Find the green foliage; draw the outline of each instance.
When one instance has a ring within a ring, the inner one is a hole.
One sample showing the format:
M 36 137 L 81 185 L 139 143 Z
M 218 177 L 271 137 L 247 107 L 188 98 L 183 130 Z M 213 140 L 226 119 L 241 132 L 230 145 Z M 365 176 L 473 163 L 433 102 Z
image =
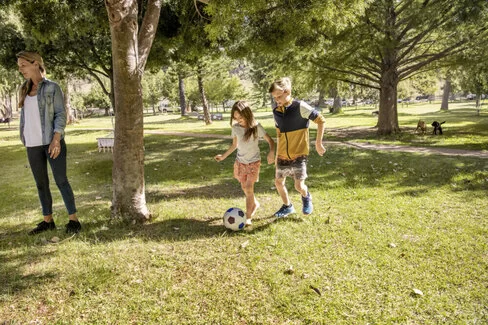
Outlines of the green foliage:
M 83 106 L 86 107 L 105 109 L 107 109 L 111 108 L 111 104 L 109 99 L 98 84 L 94 84 L 94 85 L 87 94 L 86 94 L 82 96 L 83 100 Z
M 18 28 L 15 24 L 15 19 L 9 11 L 4 11 L 0 8 L 0 44 L 2 44 L 0 47 L 0 66 L 2 66 L 6 69 L 17 69 L 17 65 L 16 58 L 15 54 L 25 49 L 25 44 L 21 34 Z
M 399 83 L 398 92 L 398 98 L 414 98 L 417 94 L 426 95 L 434 95 L 438 89 L 438 85 L 439 81 L 436 75 L 432 72 L 424 72 L 426 73 L 419 74 L 412 77 Z
M 235 100 L 242 99 L 247 97 L 241 84 L 240 79 L 236 76 L 230 76 L 225 79 L 217 78 L 212 79 L 206 82 L 207 99 L 215 105 L 222 104 L 228 100 Z
M 64 1 L 50 0 L 52 1 L 18 1 L 16 8 L 22 23 L 24 36 L 28 47 L 39 51 L 43 56 L 49 69 L 55 69 L 81 76 L 87 74 L 110 77 L 111 63 L 111 48 L 110 33 L 106 10 L 103 2 L 94 0 Z
M 142 80 L 143 94 L 144 105 L 147 106 L 154 107 L 158 105 L 159 101 L 163 99 L 168 99 L 171 103 L 176 103 L 178 98 L 177 91 L 177 80 L 175 79 L 175 75 L 169 72 L 165 72 L 162 70 L 157 71 L 159 72 L 153 73 L 149 72 L 149 71 L 145 73 Z

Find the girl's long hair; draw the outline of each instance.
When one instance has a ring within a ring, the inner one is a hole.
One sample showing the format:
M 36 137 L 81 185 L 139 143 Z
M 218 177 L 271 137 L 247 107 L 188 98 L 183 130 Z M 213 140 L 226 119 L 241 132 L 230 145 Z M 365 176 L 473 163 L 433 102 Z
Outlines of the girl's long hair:
M 17 58 L 22 58 L 33 64 L 37 61 L 39 65 L 39 70 L 40 74 L 44 77 L 46 73 L 43 60 L 41 56 L 35 52 L 23 51 L 16 54 Z M 27 79 L 19 88 L 19 100 L 18 107 L 21 108 L 24 106 L 25 99 L 32 89 L 33 83 L 31 79 Z
M 252 135 L 256 140 L 257 134 L 257 123 L 255 119 L 252 111 L 247 102 L 241 100 L 234 103 L 232 107 L 230 120 L 230 124 L 233 125 L 234 119 L 234 113 L 237 111 L 242 117 L 246 121 L 247 127 L 244 136 L 244 140 L 247 141 Z

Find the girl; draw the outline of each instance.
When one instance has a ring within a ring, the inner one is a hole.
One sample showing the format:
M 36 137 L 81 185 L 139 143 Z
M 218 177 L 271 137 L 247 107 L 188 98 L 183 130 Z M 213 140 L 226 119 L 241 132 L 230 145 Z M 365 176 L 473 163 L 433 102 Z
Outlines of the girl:
M 259 138 L 263 138 L 269 143 L 269 152 L 267 156 L 267 160 L 268 164 L 274 164 L 275 144 L 273 140 L 259 123 L 257 123 L 251 110 L 247 102 L 243 101 L 236 101 L 232 108 L 230 122 L 232 129 L 231 133 L 233 140 L 232 144 L 224 154 L 219 154 L 214 157 L 216 161 L 221 161 L 227 158 L 237 147 L 237 153 L 236 160 L 234 164 L 234 176 L 241 184 L 242 189 L 246 197 L 246 224 L 251 226 L 253 217 L 256 211 L 260 206 L 254 195 L 254 185 L 259 179 L 259 175 L 261 160 L 258 142 Z

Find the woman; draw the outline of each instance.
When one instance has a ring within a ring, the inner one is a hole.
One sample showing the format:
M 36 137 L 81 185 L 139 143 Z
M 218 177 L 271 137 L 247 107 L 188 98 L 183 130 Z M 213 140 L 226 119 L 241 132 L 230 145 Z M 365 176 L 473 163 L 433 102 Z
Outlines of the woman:
M 42 57 L 36 52 L 22 51 L 16 55 L 19 70 L 26 80 L 21 87 L 19 96 L 20 118 L 20 136 L 22 143 L 26 146 L 28 159 L 36 184 L 44 218 L 29 234 L 34 235 L 49 230 L 56 229 L 52 214 L 52 202 L 47 167 L 47 162 L 49 162 L 56 183 L 60 191 L 69 215 L 69 221 L 66 227 L 66 233 L 78 233 L 81 229 L 81 225 L 76 216 L 76 207 L 73 192 L 66 175 L 66 158 L 67 152 L 64 137 L 64 130 L 66 123 L 66 114 L 62 92 L 59 85 L 45 78 L 46 72 Z

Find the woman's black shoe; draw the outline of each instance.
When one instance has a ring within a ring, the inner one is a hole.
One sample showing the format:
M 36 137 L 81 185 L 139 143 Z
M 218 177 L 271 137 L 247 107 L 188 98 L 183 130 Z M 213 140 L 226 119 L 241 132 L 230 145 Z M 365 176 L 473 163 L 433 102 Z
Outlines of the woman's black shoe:
M 49 230 L 55 230 L 56 228 L 54 221 L 50 222 L 47 222 L 43 221 L 39 223 L 36 228 L 35 228 L 29 232 L 29 235 L 33 235 Z
M 81 225 L 80 222 L 72 220 L 69 220 L 69 222 L 66 226 L 66 233 L 70 234 L 74 234 L 78 233 L 81 229 Z

